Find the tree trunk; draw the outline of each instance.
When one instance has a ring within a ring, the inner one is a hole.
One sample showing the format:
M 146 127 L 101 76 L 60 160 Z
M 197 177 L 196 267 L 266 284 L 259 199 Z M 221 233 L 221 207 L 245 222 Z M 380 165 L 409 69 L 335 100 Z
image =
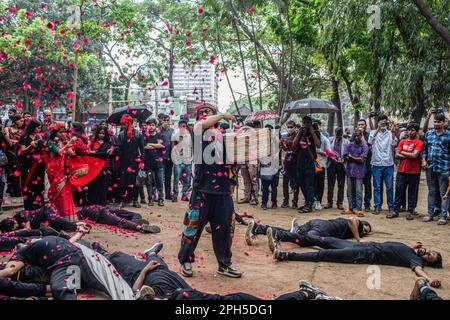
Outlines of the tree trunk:
M 334 134 L 334 129 L 335 113 L 332 113 L 328 114 L 328 120 L 327 127 L 327 131 L 330 136 L 333 136 Z
M 438 33 L 446 43 L 450 46 L 450 31 L 441 24 L 422 0 L 413 0 L 413 1 L 421 13 L 426 19 L 428 23 L 436 33 Z
M 424 114 L 426 113 L 425 96 L 423 85 L 424 80 L 424 76 L 422 74 L 415 76 L 415 90 L 414 99 L 415 103 L 414 108 L 412 112 L 412 118 L 415 122 L 420 124 L 420 122 Z
M 174 91 L 173 75 L 174 69 L 174 62 L 172 58 L 174 49 L 172 44 L 171 44 L 169 52 L 169 94 L 172 98 L 175 96 Z
M 339 82 L 333 75 L 332 82 L 332 86 L 333 94 L 332 101 L 334 105 L 338 107 L 339 111 L 337 114 L 337 126 L 343 128 L 343 120 L 341 102 L 339 91 Z
M 126 83 L 126 87 L 124 95 L 124 100 L 128 102 L 129 98 L 129 93 L 131 85 L 131 79 L 127 79 Z
M 382 87 L 382 83 L 383 77 L 381 73 L 382 72 L 377 72 L 377 75 L 372 90 L 373 104 L 373 108 L 375 112 L 380 112 L 381 108 Z

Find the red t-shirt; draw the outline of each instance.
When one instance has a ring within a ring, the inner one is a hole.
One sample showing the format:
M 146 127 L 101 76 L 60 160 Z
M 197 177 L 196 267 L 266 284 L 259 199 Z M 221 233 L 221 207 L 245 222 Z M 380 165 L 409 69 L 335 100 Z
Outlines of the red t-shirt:
M 420 158 L 416 159 L 402 159 L 398 167 L 398 172 L 401 173 L 416 174 L 420 173 L 421 169 L 421 163 Z M 397 147 L 397 151 L 413 152 L 415 151 L 422 152 L 423 148 L 423 143 L 420 139 L 416 138 L 414 141 L 410 141 L 406 139 L 401 140 Z

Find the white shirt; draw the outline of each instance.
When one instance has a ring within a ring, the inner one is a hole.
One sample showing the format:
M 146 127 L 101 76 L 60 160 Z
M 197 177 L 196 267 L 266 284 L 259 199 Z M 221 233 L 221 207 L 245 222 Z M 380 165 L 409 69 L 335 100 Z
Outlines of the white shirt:
M 379 130 L 377 135 L 375 136 L 376 129 L 370 132 L 368 143 L 372 145 L 372 154 L 371 165 L 376 166 L 385 166 L 385 167 L 394 165 L 394 148 L 397 142 L 392 136 L 392 131 L 388 130 L 383 131 Z

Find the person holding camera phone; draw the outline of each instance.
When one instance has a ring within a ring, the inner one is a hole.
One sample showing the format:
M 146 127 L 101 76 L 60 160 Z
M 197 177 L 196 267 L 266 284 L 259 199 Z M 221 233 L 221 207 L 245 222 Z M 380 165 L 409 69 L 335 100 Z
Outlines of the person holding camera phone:
M 387 201 L 390 214 L 394 214 L 394 189 L 393 185 L 394 179 L 394 148 L 397 144 L 396 132 L 395 127 L 395 123 L 389 121 L 387 116 L 381 114 L 378 118 L 378 125 L 377 129 L 372 131 L 367 142 L 372 145 L 372 161 L 371 159 L 373 177 L 374 193 L 374 200 L 375 210 L 374 214 L 379 215 L 381 212 L 382 203 L 381 198 L 381 185 L 383 178 L 386 186 Z
M 21 164 L 21 182 L 24 201 L 24 210 L 35 210 L 41 208 L 44 204 L 45 180 L 45 168 L 43 152 L 44 153 L 45 144 L 41 138 L 42 123 L 38 120 L 32 119 L 26 128 L 19 142 L 20 146 L 20 150 L 18 153 Z

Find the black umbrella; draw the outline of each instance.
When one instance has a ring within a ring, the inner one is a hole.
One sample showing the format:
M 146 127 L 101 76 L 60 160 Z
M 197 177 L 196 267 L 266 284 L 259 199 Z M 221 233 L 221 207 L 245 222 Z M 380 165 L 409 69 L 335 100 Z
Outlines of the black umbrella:
M 107 121 L 109 123 L 113 123 L 117 125 L 120 125 L 120 120 L 123 115 L 126 114 L 130 115 L 132 118 L 136 118 L 139 122 L 144 121 L 145 121 L 152 115 L 151 111 L 147 109 L 147 106 L 143 105 L 140 105 L 136 106 L 126 106 L 118 108 L 117 107 L 109 117 Z
M 304 99 L 291 102 L 283 108 L 283 112 L 289 113 L 311 114 L 316 113 L 328 113 L 337 112 L 340 110 L 331 102 L 326 100 L 313 98 Z

